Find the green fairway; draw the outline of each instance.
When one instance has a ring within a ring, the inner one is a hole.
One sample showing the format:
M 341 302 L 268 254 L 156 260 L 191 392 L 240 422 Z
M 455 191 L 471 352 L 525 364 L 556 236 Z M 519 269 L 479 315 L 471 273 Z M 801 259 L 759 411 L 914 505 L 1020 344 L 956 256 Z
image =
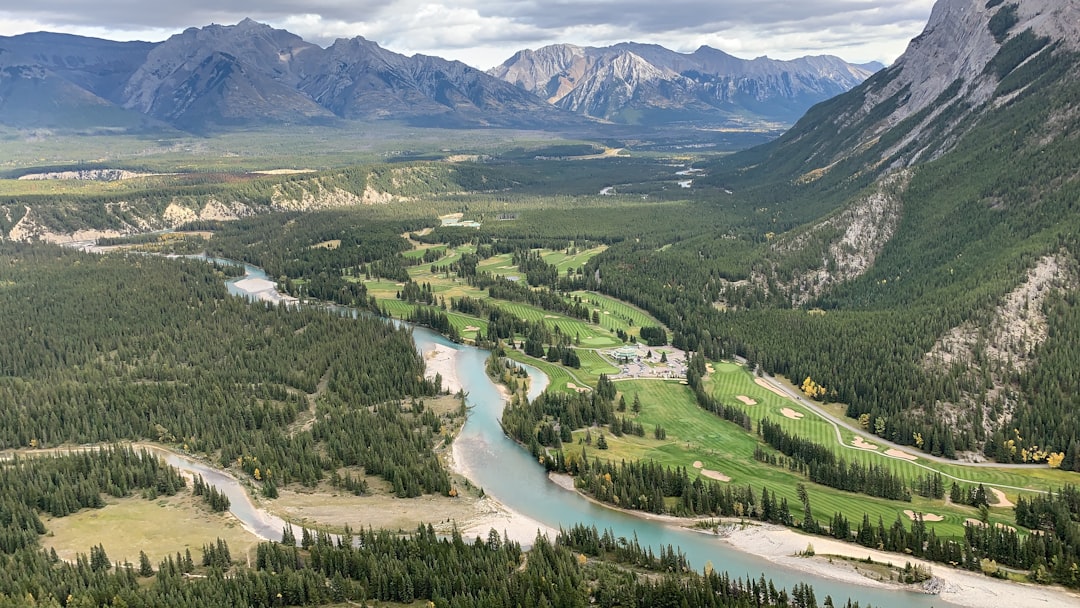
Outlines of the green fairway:
M 663 326 L 660 322 L 647 313 L 623 301 L 591 291 L 579 291 L 571 293 L 571 297 L 580 297 L 590 309 L 598 313 L 601 327 L 607 329 L 613 333 L 620 329 L 632 336 L 640 336 L 640 326 Z
M 1075 481 L 1074 475 L 1064 471 L 1042 467 L 1015 469 L 965 466 L 959 463 L 942 464 L 918 457 L 920 452 L 912 448 L 904 451 L 918 458 L 912 462 L 885 455 L 886 446 L 875 442 L 875 438 L 869 434 L 864 437 L 862 445 L 871 444 L 874 448 L 857 448 L 853 446 L 854 433 L 841 427 L 842 446 L 838 439 L 836 427 L 810 410 L 757 384 L 753 376 L 744 368 L 729 361 L 713 364 L 714 370 L 707 382 L 708 389 L 712 395 L 724 403 L 738 406 L 746 410 L 755 421 L 763 417 L 780 424 L 786 431 L 823 445 L 833 447 L 839 457 L 865 464 L 876 463 L 910 479 L 934 470 L 953 477 L 987 485 L 1011 486 L 1002 490 L 1014 500 L 1019 491 L 1012 488 L 1026 488 L 1036 491 L 1047 491 Z M 746 406 L 737 398 L 741 395 L 757 401 L 756 405 Z M 783 414 L 785 408 L 803 416 L 796 420 Z
M 549 251 L 542 254 L 544 261 L 552 265 L 556 266 L 560 274 L 565 275 L 568 269 L 578 269 L 588 262 L 590 259 L 606 250 L 608 246 L 599 246 L 591 249 L 576 251 L 569 255 L 564 251 Z
M 926 522 L 940 535 L 962 535 L 965 518 L 978 518 L 977 509 L 914 496 L 912 502 L 892 501 L 838 490 L 810 482 L 802 475 L 756 461 L 753 456 L 755 447 L 761 445 L 755 435 L 700 408 L 689 388 L 678 381 L 636 380 L 618 382 L 617 387 L 629 404 L 637 394 L 643 409 L 636 416 L 630 411 L 620 415 L 630 416 L 644 427 L 646 434 L 643 438 L 628 436 L 614 437 L 607 433 L 608 450 L 589 449 L 590 456 L 621 460 L 651 459 L 670 466 L 683 467 L 692 475 L 698 472 L 693 463 L 700 461 L 704 470 L 716 471 L 730 478 L 732 484 L 748 484 L 758 488 L 762 484 L 786 499 L 795 518 L 802 519 L 802 508 L 796 492 L 796 484 L 803 482 L 809 490 L 814 517 L 825 524 L 837 511 L 846 514 L 856 528 L 865 512 L 876 526 L 879 516 L 888 528 L 899 516 L 906 526 L 911 524 L 904 510 L 944 516 L 941 522 Z M 991 521 L 1015 526 L 1012 509 L 991 509 Z M 653 439 L 653 429 L 657 423 L 667 430 L 667 440 Z M 582 440 L 585 430 L 575 431 L 575 441 Z

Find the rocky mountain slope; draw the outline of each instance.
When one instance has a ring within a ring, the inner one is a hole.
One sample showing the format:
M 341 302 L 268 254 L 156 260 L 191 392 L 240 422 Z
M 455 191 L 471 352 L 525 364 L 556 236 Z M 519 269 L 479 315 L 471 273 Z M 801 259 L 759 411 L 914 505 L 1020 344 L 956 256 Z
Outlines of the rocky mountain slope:
M 388 118 L 426 125 L 461 127 L 562 127 L 584 124 L 581 118 L 553 107 L 530 94 L 461 63 L 423 56 L 406 57 L 386 50 L 362 38 L 338 41 L 326 50 L 295 35 L 248 19 L 231 26 L 214 25 L 189 29 L 160 43 L 122 43 L 50 33 L 39 33 L 0 38 L 0 56 L 4 69 L 0 82 L 0 123 L 19 128 L 64 127 L 84 112 L 84 123 L 105 129 L 132 128 L 165 124 L 195 132 L 255 124 L 331 122 L 340 118 Z M 47 115 L 46 108 L 69 108 L 59 118 Z
M 729 122 L 744 123 L 751 120 L 792 123 L 814 104 L 848 90 L 865 80 L 873 71 L 866 67 L 849 64 L 835 57 L 806 57 L 791 61 L 781 61 L 764 58 L 744 60 L 706 46 L 687 54 L 675 52 L 658 45 L 624 43 L 601 48 L 561 44 L 519 52 L 488 73 L 543 97 L 556 106 L 595 118 L 628 123 L 666 122 L 693 119 L 718 123 Z
M 135 129 L 165 126 L 151 118 L 125 109 L 64 77 L 45 64 L 32 58 L 22 57 L 0 47 L 0 125 L 23 126 L 83 130 L 95 130 L 101 128 Z
M 846 349 L 861 350 L 859 381 L 843 377 L 836 362 L 810 352 L 788 353 L 802 371 L 842 387 L 849 415 L 882 418 L 887 438 L 911 443 L 914 430 L 949 428 L 956 431 L 934 445 L 938 451 L 977 450 L 1002 460 L 1022 460 L 1050 449 L 1064 453 L 1074 445 L 1080 455 L 1080 419 L 1073 390 L 1080 384 L 1076 338 L 1080 274 L 1080 84 L 1080 4 L 1047 0 L 938 0 L 926 28 L 894 65 L 847 93 L 818 105 L 780 139 L 726 161 L 706 180 L 740 193 L 774 215 L 780 225 L 798 226 L 771 243 L 752 277 L 762 291 L 773 294 L 781 305 L 815 307 L 874 329 L 848 336 Z M 886 395 L 870 381 L 904 376 Z

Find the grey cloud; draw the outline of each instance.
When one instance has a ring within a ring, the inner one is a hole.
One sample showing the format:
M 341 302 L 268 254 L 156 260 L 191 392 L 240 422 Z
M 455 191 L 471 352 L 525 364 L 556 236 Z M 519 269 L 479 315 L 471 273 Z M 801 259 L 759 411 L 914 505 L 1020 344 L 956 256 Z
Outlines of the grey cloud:
M 183 28 L 211 23 L 234 23 L 248 17 L 258 20 L 279 20 L 293 15 L 316 14 L 326 19 L 357 21 L 378 10 L 394 3 L 389 0 L 231 0 L 227 2 L 209 0 L 189 0 L 156 3 L 150 8 L 144 0 L 102 0 L 91 3 L 81 0 L 36 0 L 20 6 L 5 7 L 5 12 L 11 17 L 31 19 L 61 25 L 103 27 L 118 30 L 157 28 Z
M 486 5 L 480 12 L 486 15 L 506 15 L 545 29 L 579 25 L 602 24 L 625 27 L 644 32 L 660 32 L 676 30 L 722 30 L 734 27 L 763 26 L 779 23 L 800 23 L 808 28 L 820 24 L 880 25 L 911 20 L 926 21 L 927 8 L 909 0 L 881 0 L 873 2 L 862 0 L 806 0 L 799 2 L 776 2 L 745 0 L 726 0 L 722 2 L 702 2 L 698 0 L 596 0 L 588 2 L 569 0 L 546 0 L 541 2 L 529 1 Z

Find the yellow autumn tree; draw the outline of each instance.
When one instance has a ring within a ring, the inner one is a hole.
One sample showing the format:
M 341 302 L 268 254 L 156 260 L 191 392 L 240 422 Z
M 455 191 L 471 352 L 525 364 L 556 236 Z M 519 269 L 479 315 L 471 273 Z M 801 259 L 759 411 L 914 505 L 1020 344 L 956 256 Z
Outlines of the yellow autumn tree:
M 826 388 L 818 384 L 807 375 L 801 386 L 801 390 L 810 398 L 816 399 L 822 396 L 826 393 Z
M 1062 462 L 1065 456 L 1064 452 L 1058 452 L 1056 453 L 1052 453 L 1048 455 L 1046 461 L 1050 468 L 1060 468 Z

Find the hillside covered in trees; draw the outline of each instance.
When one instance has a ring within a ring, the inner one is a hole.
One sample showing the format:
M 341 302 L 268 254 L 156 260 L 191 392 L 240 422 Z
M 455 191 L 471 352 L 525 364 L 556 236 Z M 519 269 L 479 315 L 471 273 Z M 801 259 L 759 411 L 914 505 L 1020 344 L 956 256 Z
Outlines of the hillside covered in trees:
M 436 387 L 423 378 L 423 365 L 409 331 L 375 318 L 348 319 L 322 311 L 274 309 L 252 304 L 226 294 L 222 271 L 203 261 L 179 261 L 144 255 L 114 256 L 90 255 L 48 246 L 1 244 L 0 249 L 0 301 L 5 310 L 0 351 L 0 448 L 21 448 L 145 439 L 179 446 L 192 453 L 208 455 L 225 467 L 240 462 L 246 473 L 272 486 L 296 482 L 311 485 L 342 466 L 356 466 L 386 479 L 401 496 L 450 492 L 450 481 L 431 450 L 443 423 L 433 413 L 415 414 L 397 404 L 403 399 L 435 394 Z M 303 427 L 298 422 L 302 415 L 312 423 Z

